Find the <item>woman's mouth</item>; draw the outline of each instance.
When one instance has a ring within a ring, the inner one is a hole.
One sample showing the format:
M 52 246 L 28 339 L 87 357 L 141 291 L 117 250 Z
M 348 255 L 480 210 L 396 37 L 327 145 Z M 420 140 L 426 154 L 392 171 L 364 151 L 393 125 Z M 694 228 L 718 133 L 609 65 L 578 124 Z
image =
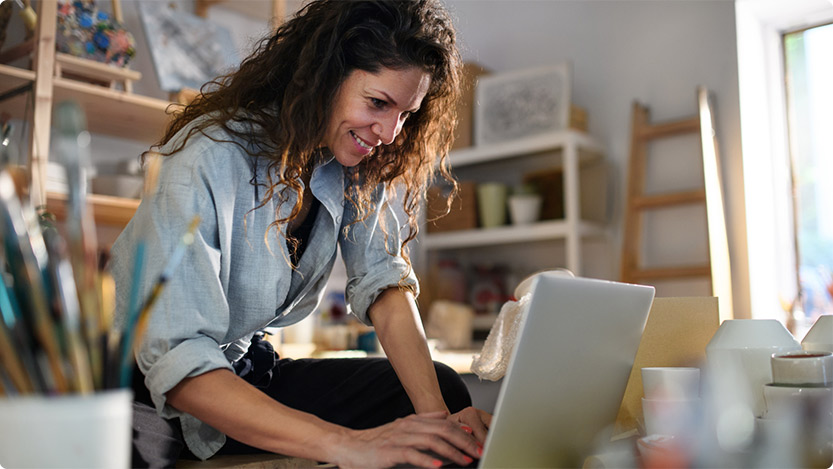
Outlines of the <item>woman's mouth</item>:
M 351 130 L 349 132 L 354 141 L 358 144 L 357 145 L 366 150 L 369 151 L 373 149 L 373 146 L 372 146 L 359 137 Z

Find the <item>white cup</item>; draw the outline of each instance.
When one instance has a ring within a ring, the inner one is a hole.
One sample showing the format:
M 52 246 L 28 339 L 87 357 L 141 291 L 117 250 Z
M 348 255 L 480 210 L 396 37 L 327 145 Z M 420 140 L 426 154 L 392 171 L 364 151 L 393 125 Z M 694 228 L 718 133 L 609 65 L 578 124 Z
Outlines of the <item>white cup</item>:
M 688 399 L 656 399 L 642 398 L 642 408 L 646 435 L 660 435 L 687 436 L 693 428 L 697 428 L 702 411 L 702 404 L 700 398 Z
M 762 387 L 766 406 L 766 412 L 763 417 L 771 419 L 775 418 L 811 416 L 819 418 L 823 422 L 833 425 L 833 387 L 813 387 L 787 386 L 772 384 L 767 384 Z
M 772 377 L 773 384 L 803 386 L 833 386 L 833 352 L 817 351 L 793 351 L 793 352 L 773 354 L 771 359 Z
M 129 468 L 131 451 L 132 390 L 122 389 L 86 395 L 15 397 L 0 399 L 0 467 L 77 468 Z
M 690 399 L 699 397 L 700 379 L 700 369 L 695 367 L 643 367 L 641 371 L 644 397 L 651 399 Z
M 509 211 L 511 220 L 514 225 L 521 225 L 534 223 L 539 220 L 542 201 L 542 196 L 535 194 L 517 194 L 509 196 Z
M 833 461 L 833 387 L 815 387 L 783 386 L 768 384 L 762 387 L 767 409 L 763 417 L 757 420 L 761 445 L 776 454 L 791 455 L 797 460 L 790 467 L 832 467 Z

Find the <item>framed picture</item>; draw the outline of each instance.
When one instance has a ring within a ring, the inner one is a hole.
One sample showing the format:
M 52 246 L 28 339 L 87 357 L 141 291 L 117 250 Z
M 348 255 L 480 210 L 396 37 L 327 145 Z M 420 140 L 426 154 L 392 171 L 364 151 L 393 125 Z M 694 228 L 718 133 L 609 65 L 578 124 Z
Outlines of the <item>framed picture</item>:
M 503 142 L 544 133 L 566 129 L 569 123 L 571 84 L 570 67 L 567 62 L 558 65 L 490 75 L 481 77 L 478 82 L 475 93 L 475 145 Z
M 161 89 L 167 92 L 177 92 L 185 88 L 199 89 L 205 83 L 229 71 L 238 65 L 238 57 L 233 45 L 231 34 L 226 28 L 198 16 L 172 8 L 167 2 L 137 1 L 143 27 Z

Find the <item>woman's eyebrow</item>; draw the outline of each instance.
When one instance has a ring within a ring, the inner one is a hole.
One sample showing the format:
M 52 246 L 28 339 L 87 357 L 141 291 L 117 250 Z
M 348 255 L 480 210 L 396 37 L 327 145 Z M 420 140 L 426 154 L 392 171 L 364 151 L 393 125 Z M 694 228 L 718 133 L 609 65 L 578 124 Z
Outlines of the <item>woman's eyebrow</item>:
M 385 99 L 385 101 L 395 107 L 398 107 L 398 103 L 386 92 L 382 90 L 376 89 L 372 89 L 372 91 L 374 91 L 382 95 Z M 406 111 L 409 112 L 414 113 L 418 111 L 420 107 L 416 107 L 414 108 Z
M 376 89 L 370 89 L 373 91 L 382 95 L 385 99 L 385 101 L 394 106 L 398 106 L 398 104 L 389 94 L 382 90 Z

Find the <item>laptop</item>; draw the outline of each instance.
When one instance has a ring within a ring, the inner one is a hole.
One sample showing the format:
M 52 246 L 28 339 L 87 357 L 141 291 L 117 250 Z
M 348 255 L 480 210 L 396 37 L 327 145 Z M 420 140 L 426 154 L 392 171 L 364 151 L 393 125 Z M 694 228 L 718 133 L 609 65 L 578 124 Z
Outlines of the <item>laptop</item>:
M 492 422 L 479 464 L 481 468 L 538 467 L 581 467 L 598 443 L 608 441 L 617 415 L 654 296 L 654 287 L 544 273 L 537 277 L 532 288 L 531 300 L 521 319 L 520 332 L 499 393 Z

